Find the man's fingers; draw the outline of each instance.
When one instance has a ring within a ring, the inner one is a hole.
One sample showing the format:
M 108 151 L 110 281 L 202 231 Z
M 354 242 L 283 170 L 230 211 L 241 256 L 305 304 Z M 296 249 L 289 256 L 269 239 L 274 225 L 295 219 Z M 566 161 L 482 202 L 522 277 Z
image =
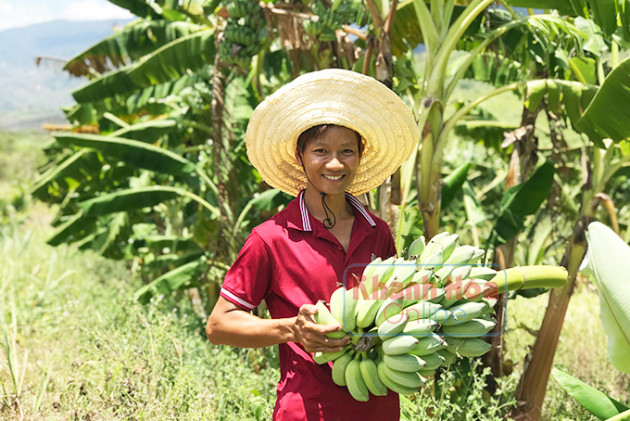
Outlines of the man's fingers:
M 309 304 L 305 304 L 300 307 L 299 311 L 307 315 L 313 315 L 317 312 L 317 308 L 315 305 Z
M 330 338 L 324 335 L 312 334 L 314 335 L 308 335 L 307 339 L 309 343 L 314 346 L 318 346 L 322 345 L 328 347 L 342 347 L 346 345 L 350 342 L 350 337 L 346 335 L 342 338 Z
M 331 347 L 317 346 L 319 347 L 310 348 L 312 349 L 308 352 L 323 352 L 327 353 L 338 352 L 344 349 L 344 347 L 343 346 L 335 347 Z

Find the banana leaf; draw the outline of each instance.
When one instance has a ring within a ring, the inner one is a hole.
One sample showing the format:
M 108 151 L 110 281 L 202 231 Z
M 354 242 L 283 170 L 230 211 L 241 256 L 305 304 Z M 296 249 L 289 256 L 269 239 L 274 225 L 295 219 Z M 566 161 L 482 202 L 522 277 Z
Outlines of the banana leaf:
M 128 94 L 137 90 L 159 84 L 173 81 L 182 77 L 190 72 L 194 72 L 202 69 L 213 62 L 215 54 L 214 31 L 208 30 L 203 30 L 178 39 L 167 44 L 133 64 L 111 72 L 72 92 L 74 99 L 79 103 L 86 103 L 99 101 L 118 94 Z
M 161 7 L 155 3 L 149 0 L 108 0 L 109 2 L 126 9 L 138 17 L 158 19 L 161 17 Z
M 76 168 L 85 164 L 85 156 L 91 152 L 87 150 L 83 149 L 70 156 L 58 165 L 52 167 L 39 178 L 31 190 L 31 194 L 36 197 L 42 198 L 44 195 L 45 189 L 55 180 L 67 177 L 75 172 Z
M 610 138 L 616 142 L 630 138 L 630 127 L 627 110 L 630 109 L 630 58 L 625 60 L 610 73 L 576 124 L 577 129 L 587 134 L 592 141 L 601 148 L 605 148 L 602 139 Z
M 204 255 L 203 251 L 199 250 L 199 251 L 188 253 L 181 255 L 174 253 L 157 256 L 155 259 L 143 264 L 142 270 L 146 273 L 155 273 L 159 271 L 164 271 L 165 267 L 171 270 L 197 259 Z
M 423 235 L 422 224 L 422 215 L 418 207 L 419 206 L 406 206 L 401 216 L 402 221 L 399 225 L 399 229 L 395 236 L 396 244 L 396 249 L 400 251 L 407 250 L 413 241 Z
M 133 166 L 163 173 L 178 175 L 192 172 L 196 166 L 193 163 L 166 149 L 160 148 L 131 139 L 117 138 L 108 136 L 83 134 L 62 133 L 54 135 L 55 139 L 60 143 L 99 150 L 104 155 L 113 157 Z
M 419 44 L 424 43 L 424 38 L 420 28 L 414 4 L 414 0 L 406 0 L 398 3 L 391 36 L 392 52 L 395 56 L 400 57 L 409 50 L 414 50 Z M 471 36 L 478 33 L 483 17 L 479 14 L 473 21 L 466 30 L 465 35 Z M 454 6 L 449 26 L 453 24 L 460 15 L 466 11 L 466 7 L 459 5 Z M 487 14 L 491 17 L 498 12 L 489 9 Z
M 530 178 L 523 182 L 506 190 L 502 198 L 499 213 L 496 224 L 493 229 L 493 235 L 496 235 L 497 244 L 506 242 L 515 236 L 519 231 L 523 230 L 525 217 L 534 214 L 546 198 L 550 191 L 553 181 L 554 167 L 552 162 L 546 162 L 537 168 Z
M 617 415 L 629 409 L 627 406 L 604 393 L 594 388 L 574 377 L 554 367 L 551 373 L 557 382 L 558 381 L 564 390 L 574 398 L 587 410 L 600 419 L 607 419 Z
M 190 262 L 166 273 L 153 281 L 137 290 L 134 295 L 135 299 L 142 303 L 148 303 L 152 296 L 161 295 L 167 295 L 171 293 L 194 285 L 198 276 L 207 269 L 207 264 L 205 258 L 200 259 Z
M 91 68 L 100 73 L 108 71 L 113 67 L 117 68 L 129 64 L 130 60 L 134 61 L 162 46 L 177 39 L 202 30 L 203 26 L 186 22 L 171 22 L 160 20 L 137 21 L 126 26 L 118 32 L 106 38 L 82 52 L 68 61 L 64 68 L 76 76 L 81 76 L 89 74 Z
M 263 210 L 268 211 L 276 209 L 283 205 L 287 205 L 291 199 L 288 195 L 277 189 L 269 189 L 257 195 L 257 196 L 250 200 L 249 205 L 259 210 Z
M 155 120 L 136 124 L 122 128 L 110 134 L 111 137 L 132 139 L 151 144 L 163 136 L 173 132 L 177 126 L 177 122 L 173 120 L 169 119 L 167 120 Z
M 105 194 L 92 199 L 78 203 L 86 216 L 92 216 L 103 215 L 116 212 L 122 212 L 155 206 L 165 201 L 176 199 L 176 198 L 186 196 L 186 191 L 180 188 L 167 186 L 151 186 L 149 187 L 135 188 L 120 190 L 113 193 Z
M 198 244 L 194 241 L 192 237 L 169 236 L 163 235 L 150 236 L 142 239 L 136 239 L 133 243 L 133 247 L 136 248 L 146 247 L 154 251 L 162 251 L 165 249 L 172 253 L 184 251 L 197 251 L 201 250 Z
M 91 232 L 92 232 L 96 225 L 96 217 L 88 217 L 83 214 L 83 212 L 80 212 L 75 215 L 58 228 L 55 231 L 46 242 L 52 246 L 56 246 L 66 242 L 71 242 L 83 238 Z
M 611 363 L 618 369 L 626 373 L 630 373 L 630 283 L 628 277 L 626 265 L 630 260 L 630 247 L 613 231 L 602 223 L 594 222 L 589 224 L 586 236 L 588 244 L 587 254 L 580 270 L 588 278 L 597 285 L 600 301 L 601 312 L 600 316 L 603 326 L 608 338 L 608 353 Z
M 184 89 L 204 81 L 203 75 L 199 73 L 187 74 L 177 80 L 142 88 L 130 95 L 115 95 L 93 102 L 77 103 L 66 110 L 66 116 L 69 121 L 84 125 L 97 124 L 99 118 L 107 112 L 120 116 L 129 116 L 139 114 L 159 115 L 168 114 L 177 109 L 175 104 L 162 101 L 168 97 L 179 94 Z
M 461 190 L 463 185 L 467 178 L 468 172 L 470 167 L 470 163 L 466 163 L 454 170 L 453 172 L 443 179 L 441 202 L 441 208 L 444 209 L 450 204 L 457 193 Z

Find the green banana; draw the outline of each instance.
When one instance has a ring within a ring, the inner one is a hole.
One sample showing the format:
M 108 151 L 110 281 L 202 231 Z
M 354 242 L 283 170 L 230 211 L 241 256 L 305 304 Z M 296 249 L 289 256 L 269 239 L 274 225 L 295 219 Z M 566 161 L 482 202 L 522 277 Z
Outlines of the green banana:
M 334 318 L 339 324 L 343 325 L 344 317 L 344 306 L 345 288 L 342 286 L 335 290 L 332 294 L 330 298 L 330 307 L 331 313 Z
M 423 267 L 419 267 L 421 268 L 414 274 L 409 283 L 410 284 L 431 284 L 434 273 L 433 269 L 428 269 Z
M 370 295 L 375 289 L 379 289 L 383 287 L 391 276 L 394 270 L 394 263 L 396 259 L 395 257 L 391 257 L 375 264 L 376 260 L 371 263 L 368 267 L 374 264 L 375 268 L 368 273 L 363 281 L 367 295 Z M 367 266 L 364 272 L 364 274 L 367 270 Z
M 494 278 L 497 272 L 497 271 L 487 266 L 474 266 L 471 270 L 468 277 L 473 278 L 482 279 L 488 281 Z
M 464 323 L 454 325 L 450 326 L 445 326 L 441 329 L 445 335 L 461 335 L 462 337 L 473 336 L 480 336 L 485 334 L 492 330 L 496 324 L 496 320 L 489 320 L 477 318 Z
M 405 260 L 401 258 L 395 261 L 394 265 L 394 269 L 391 276 L 386 283 L 386 286 L 389 287 L 395 282 L 399 283 L 401 286 L 400 290 L 402 290 L 409 282 L 412 278 L 413 274 L 417 271 L 417 266 L 411 262 Z
M 372 281 L 372 276 L 379 265 L 382 261 L 381 257 L 377 257 L 368 264 L 364 269 L 362 276 L 361 282 L 364 283 Z
M 354 358 L 354 352 L 350 351 L 345 353 L 334 361 L 332 371 L 332 378 L 334 383 L 340 386 L 346 386 L 345 374 L 347 366 Z
M 415 321 L 417 320 L 431 318 L 436 312 L 442 308 L 442 306 L 438 304 L 428 301 L 422 301 L 404 309 L 404 313 L 407 314 L 409 322 Z
M 435 334 L 430 334 L 423 337 L 418 338 L 418 343 L 411 349 L 407 352 L 414 355 L 421 357 L 431 354 L 437 351 L 446 347 L 446 343 L 443 338 L 439 335 Z
M 426 370 L 435 370 L 444 363 L 445 359 L 436 350 L 436 352 L 426 355 L 421 358 L 425 361 L 425 366 L 419 371 Z
M 421 267 L 421 268 L 426 270 L 430 269 L 434 269 L 440 268 L 443 264 L 443 258 L 441 249 L 437 249 L 433 254 L 429 256 L 424 260 L 418 263 Z M 427 251 L 426 248 L 423 253 Z
M 383 396 L 387 395 L 387 388 L 380 379 L 378 375 L 377 367 L 374 361 L 365 355 L 360 362 L 360 371 L 364 382 L 368 389 L 373 395 L 378 396 Z
M 424 383 L 425 379 L 416 372 L 406 372 L 393 369 L 384 363 L 383 371 L 387 377 L 397 383 L 410 388 L 418 388 Z
M 432 316 L 430 316 L 431 319 L 440 324 L 443 324 L 447 322 L 451 317 L 451 311 L 440 306 L 440 308 L 436 310 Z
M 444 260 L 447 260 L 448 258 L 457 247 L 457 241 L 459 237 L 457 234 L 452 234 L 446 236 L 442 238 L 438 241 L 439 245 L 442 247 L 442 256 Z
M 399 314 L 403 312 L 404 298 L 396 296 L 395 297 L 391 297 L 385 300 L 380 307 L 375 317 L 375 322 L 378 327 L 388 319 Z
M 407 308 L 418 303 L 422 301 L 424 296 L 429 292 L 432 287 L 430 284 L 425 284 L 415 283 L 411 282 L 404 290 L 399 293 L 403 300 L 403 307 Z
M 428 292 L 426 296 L 425 294 L 424 300 L 435 303 L 439 303 L 441 301 L 445 294 L 445 292 L 444 288 L 436 287 L 432 287 Z
M 399 314 L 385 320 L 382 324 L 378 326 L 378 334 L 381 338 L 386 339 L 394 335 L 401 333 L 404 329 L 406 325 L 409 317 L 405 314 Z
M 396 336 L 385 340 L 382 344 L 382 348 L 384 352 L 388 354 L 393 355 L 403 354 L 408 352 L 415 348 L 418 343 L 418 339 L 412 336 L 406 335 L 401 336 Z
M 332 315 L 326 306 L 323 300 L 319 300 L 316 304 L 317 312 L 313 317 L 316 323 L 323 325 L 330 326 L 339 324 Z M 342 330 L 334 332 L 328 333 L 327 336 L 331 338 L 342 338 L 347 334 Z
M 416 255 L 416 258 L 420 256 L 425 247 L 425 240 L 424 236 L 420 236 L 420 237 L 413 241 L 409 247 L 407 251 L 407 258 L 411 258 Z
M 469 264 L 473 258 L 475 254 L 476 248 L 473 246 L 465 245 L 459 247 L 455 249 L 449 258 L 445 262 L 445 264 L 454 265 L 458 265 Z
M 466 357 L 478 357 L 488 352 L 491 348 L 491 344 L 479 338 L 471 338 L 467 339 L 457 338 L 448 338 L 446 349 L 450 352 L 459 356 Z
M 437 369 L 422 369 L 424 370 L 419 370 L 418 373 L 420 376 L 425 377 L 433 376 L 435 374 L 436 370 Z
M 354 359 L 349 362 L 346 368 L 345 375 L 345 381 L 346 381 L 348 390 L 355 400 L 365 402 L 369 400 L 369 392 L 361 374 L 360 367 L 360 357 L 358 353 Z
M 388 369 L 382 360 L 377 363 L 377 370 L 379 377 L 384 384 L 393 391 L 403 395 L 410 395 L 418 392 L 418 387 L 408 387 L 400 384 L 389 378 L 385 371 Z
M 334 361 L 342 356 L 351 348 L 348 344 L 345 348 L 340 351 L 328 353 L 320 352 L 315 352 L 313 355 L 313 359 L 317 364 L 321 365 L 329 362 Z
M 455 268 L 455 266 L 451 265 L 447 265 L 445 264 L 437 270 L 435 271 L 434 276 L 436 278 L 436 282 L 438 282 L 444 284 L 451 274 L 452 272 Z
M 443 233 L 436 234 L 426 245 L 419 258 L 419 263 L 426 264 L 430 257 L 435 255 L 439 251 L 441 257 L 443 246 L 439 242 L 444 238 L 450 235 L 448 232 L 441 232 Z M 442 263 L 440 260 L 440 264 Z
M 441 349 L 437 351 L 436 350 L 436 354 L 440 356 L 444 360 L 442 364 L 443 365 L 448 366 L 455 363 L 457 360 L 457 356 L 446 349 Z
M 438 323 L 433 320 L 426 318 L 422 319 L 408 321 L 403 331 L 404 334 L 412 335 L 421 336 L 431 333 L 438 327 Z
M 449 318 L 441 322 L 437 321 L 444 326 L 450 326 L 458 324 L 461 324 L 483 315 L 491 311 L 491 307 L 486 302 L 482 301 L 477 302 L 473 301 L 467 302 L 449 308 L 450 315 Z
M 384 300 L 377 298 L 380 291 L 376 291 L 376 292 L 372 294 L 372 298 L 361 300 L 357 303 L 356 312 L 356 323 L 357 327 L 362 328 L 366 328 L 373 324 L 376 316 Z
M 422 369 L 426 367 L 426 362 L 421 358 L 415 355 L 404 353 L 406 354 L 393 355 L 383 354 L 383 361 L 389 368 L 400 371 L 407 372 L 415 372 Z
M 345 331 L 353 331 L 356 326 L 356 310 L 359 294 L 359 288 L 357 287 L 347 290 L 343 286 L 335 290 L 331 296 L 331 311 L 333 316 L 342 326 Z

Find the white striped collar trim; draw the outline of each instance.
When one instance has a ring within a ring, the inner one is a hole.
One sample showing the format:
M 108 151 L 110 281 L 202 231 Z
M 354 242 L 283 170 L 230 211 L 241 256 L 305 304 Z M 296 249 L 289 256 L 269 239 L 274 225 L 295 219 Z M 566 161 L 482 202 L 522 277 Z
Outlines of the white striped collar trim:
M 305 205 L 304 196 L 304 192 L 303 190 L 300 194 L 299 202 L 301 215 L 302 219 L 302 226 L 304 231 L 312 231 L 312 226 L 311 228 L 308 212 Z
M 359 211 L 371 226 L 373 228 L 377 225 L 364 207 L 357 198 L 346 192 L 346 200 L 352 204 L 355 209 Z M 310 223 L 308 211 L 305 204 L 304 197 L 304 191 L 301 191 L 299 199 L 299 204 L 302 220 L 303 230 L 311 232 L 312 228 Z
M 221 294 L 233 301 L 248 309 L 248 310 L 252 310 L 255 306 L 240 298 L 236 296 L 236 295 L 229 291 L 224 288 L 223 287 L 220 291 L 220 295 Z

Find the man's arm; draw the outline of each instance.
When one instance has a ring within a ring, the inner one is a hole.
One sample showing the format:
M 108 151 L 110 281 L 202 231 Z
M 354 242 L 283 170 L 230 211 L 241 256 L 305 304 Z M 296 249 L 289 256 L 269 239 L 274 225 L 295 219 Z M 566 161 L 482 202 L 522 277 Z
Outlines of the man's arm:
M 240 347 L 255 348 L 290 342 L 301 343 L 307 352 L 334 352 L 342 350 L 344 346 L 351 341 L 348 335 L 340 339 L 333 339 L 326 336 L 327 333 L 341 330 L 341 326 L 323 326 L 314 322 L 313 317 L 317 310 L 315 305 L 307 304 L 300 307 L 297 317 L 274 319 L 263 319 L 244 310 L 220 296 L 207 322 L 206 331 L 207 336 L 211 343 Z

